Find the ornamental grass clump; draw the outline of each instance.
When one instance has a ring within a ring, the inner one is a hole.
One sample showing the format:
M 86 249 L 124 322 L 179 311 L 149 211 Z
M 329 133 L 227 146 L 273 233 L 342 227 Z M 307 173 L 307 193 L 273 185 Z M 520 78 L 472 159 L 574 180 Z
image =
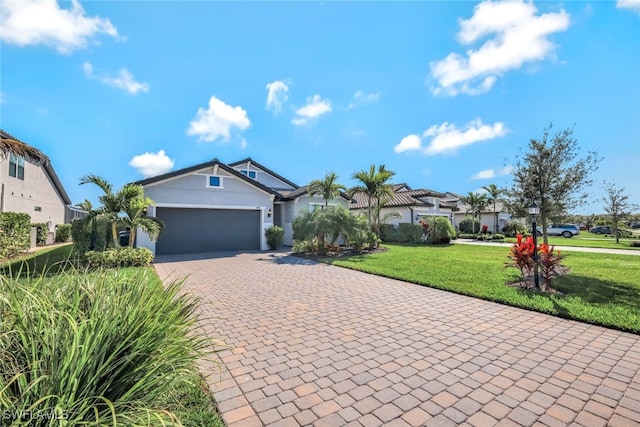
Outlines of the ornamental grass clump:
M 14 426 L 85 425 L 182 425 L 176 415 L 166 410 L 167 400 L 189 378 L 193 379 L 194 361 L 205 355 L 207 347 L 213 349 L 212 343 L 195 330 L 197 300 L 180 292 L 181 283 L 175 281 L 164 288 L 150 270 L 106 270 L 90 273 L 66 272 L 54 277 L 41 276 L 29 280 L 0 276 L 0 413 L 14 418 L 2 421 Z

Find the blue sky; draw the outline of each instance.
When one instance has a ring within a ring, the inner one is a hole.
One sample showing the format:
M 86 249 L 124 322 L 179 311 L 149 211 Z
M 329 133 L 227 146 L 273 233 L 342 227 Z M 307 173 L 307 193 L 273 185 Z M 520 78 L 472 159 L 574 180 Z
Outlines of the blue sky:
M 347 187 L 355 184 L 350 175 L 373 164 L 384 164 L 396 173 L 395 182 L 464 194 L 490 184 L 509 185 L 509 165 L 531 138 L 538 138 L 551 121 L 557 130 L 575 126 L 574 134 L 584 151 L 598 150 L 604 158 L 594 176 L 593 196 L 581 213 L 602 212 L 602 180 L 611 180 L 640 202 L 640 1 L 546 2 L 225 2 L 0 0 L 0 124 L 3 129 L 47 153 L 74 203 L 96 198 L 97 191 L 77 183 L 84 173 L 101 175 L 117 186 L 149 176 L 217 158 L 226 163 L 250 157 L 301 185 L 334 170 Z

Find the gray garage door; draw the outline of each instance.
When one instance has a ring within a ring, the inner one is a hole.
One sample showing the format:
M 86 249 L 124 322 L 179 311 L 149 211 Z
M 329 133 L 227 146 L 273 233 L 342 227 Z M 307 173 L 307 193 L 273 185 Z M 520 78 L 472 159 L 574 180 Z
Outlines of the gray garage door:
M 185 208 L 162 208 L 158 207 L 155 215 L 165 223 L 165 228 L 155 245 L 157 254 L 195 253 L 200 252 L 236 250 L 260 250 L 260 212 L 256 210 L 189 209 Z

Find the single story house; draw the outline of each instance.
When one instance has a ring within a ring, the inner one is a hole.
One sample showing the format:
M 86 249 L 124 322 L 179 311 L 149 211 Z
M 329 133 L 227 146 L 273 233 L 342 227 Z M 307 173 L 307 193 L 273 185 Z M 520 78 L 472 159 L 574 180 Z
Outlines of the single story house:
M 456 206 L 443 200 L 445 194 L 433 190 L 425 189 L 413 189 L 405 183 L 392 185 L 392 196 L 386 200 L 383 208 L 381 208 L 381 217 L 384 223 L 394 225 L 401 223 L 417 223 L 422 220 L 430 221 L 428 219 L 438 216 L 446 217 L 449 221 L 453 221 L 453 212 L 457 210 Z M 356 192 L 353 196 L 353 201 L 350 205 L 350 209 L 358 214 L 367 215 L 368 198 L 366 194 L 362 192 Z
M 32 223 L 47 223 L 52 234 L 55 230 L 55 225 L 66 223 L 71 203 L 70 199 L 52 166 L 49 158 L 39 150 L 19 140 L 0 128 L 0 212 L 16 212 L 29 214 Z
M 512 215 L 507 209 L 503 203 L 497 202 L 494 209 L 493 203 L 490 203 L 485 206 L 480 214 L 479 219 L 476 215 L 476 219 L 480 221 L 480 228 L 483 225 L 488 225 L 488 230 L 492 233 L 501 233 L 503 228 L 508 220 L 512 219 Z M 449 203 L 457 206 L 458 210 L 454 214 L 453 221 L 455 227 L 459 228 L 460 223 L 464 220 L 472 218 L 472 214 L 470 211 L 470 206 L 461 201 L 462 196 L 454 193 L 447 192 L 444 199 Z M 496 232 L 495 228 L 496 215 L 498 219 L 498 228 Z
M 226 164 L 215 158 L 210 161 L 135 182 L 144 188 L 145 195 L 154 201 L 156 205 L 148 207 L 147 214 L 164 221 L 165 229 L 156 242 L 151 241 L 147 235 L 139 229 L 137 247 L 147 247 L 157 254 L 191 253 L 230 250 L 268 250 L 265 234 L 265 230 L 273 225 L 282 226 L 285 232 L 284 245 L 293 245 L 292 221 L 304 211 L 311 211 L 325 203 L 320 196 L 309 197 L 307 186 L 301 187 L 250 158 Z M 350 198 L 342 193 L 338 198 L 329 201 L 330 205 L 348 207 Z

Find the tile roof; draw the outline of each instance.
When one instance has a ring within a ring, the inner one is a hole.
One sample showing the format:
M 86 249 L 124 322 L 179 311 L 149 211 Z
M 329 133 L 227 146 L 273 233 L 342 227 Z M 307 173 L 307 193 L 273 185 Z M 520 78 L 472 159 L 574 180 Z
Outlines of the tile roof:
M 436 205 L 421 199 L 425 197 L 434 197 L 439 198 L 445 195 L 439 192 L 427 189 L 413 189 L 405 183 L 399 184 L 392 184 L 393 195 L 384 206 L 389 207 L 414 206 L 415 207 L 432 207 Z M 368 205 L 367 195 L 362 192 L 358 192 L 353 195 L 355 202 L 351 202 L 350 209 L 366 209 Z M 440 202 L 440 206 L 444 208 L 450 208 L 457 211 L 456 206 Z

